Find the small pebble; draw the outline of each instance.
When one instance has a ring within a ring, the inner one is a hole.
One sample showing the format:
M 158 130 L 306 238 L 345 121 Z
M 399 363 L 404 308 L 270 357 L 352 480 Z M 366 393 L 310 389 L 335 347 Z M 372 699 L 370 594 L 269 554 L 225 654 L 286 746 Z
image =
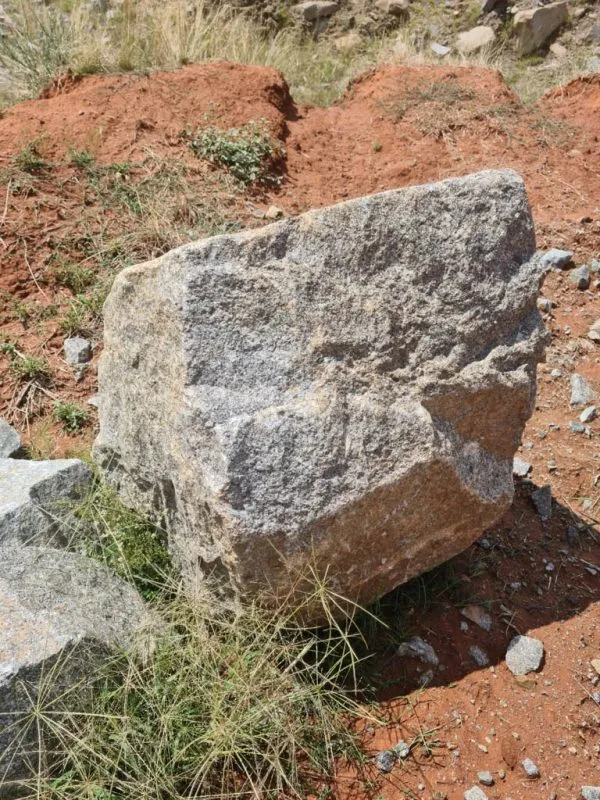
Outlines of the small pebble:
M 520 477 L 526 477 L 531 470 L 533 466 L 528 462 L 516 456 L 513 460 L 513 475 Z
M 584 800 L 600 800 L 600 786 L 595 786 L 587 785 L 581 787 L 581 795 Z
M 489 632 L 492 627 L 492 618 L 484 609 L 477 605 L 472 604 L 461 609 L 461 615 L 470 621 L 476 624 L 485 631 Z
M 381 773 L 387 773 L 391 772 L 396 762 L 396 755 L 394 751 L 390 750 L 384 750 L 379 752 L 375 758 L 375 764 Z
M 553 369 L 551 372 L 551 377 L 556 378 L 561 378 L 563 373 L 562 372 L 560 369 Z
M 546 572 L 550 573 L 554 571 L 555 568 L 553 562 L 552 564 L 551 562 L 547 564 L 545 568 Z
M 582 265 L 571 272 L 569 276 L 569 281 L 577 287 L 578 289 L 583 291 L 588 289 L 590 285 L 590 271 L 587 265 Z
M 583 410 L 579 417 L 580 422 L 585 424 L 590 422 L 594 420 L 596 416 L 597 411 L 596 406 L 589 406 Z
M 64 340 L 64 347 L 65 359 L 69 365 L 76 365 L 88 362 L 92 357 L 92 347 L 91 342 L 81 337 L 71 337 Z
M 570 405 L 584 405 L 593 402 L 597 397 L 596 392 L 582 376 L 576 373 L 573 373 L 570 380 L 571 382 L 571 388 Z
M 489 658 L 487 654 L 482 648 L 477 645 L 471 645 L 468 650 L 469 654 L 477 666 L 482 667 L 488 666 L 490 662 Z
M 488 797 L 485 793 L 481 788 L 477 786 L 473 786 L 472 788 L 464 792 L 464 800 L 488 800 Z
M 512 673 L 517 676 L 522 676 L 536 671 L 540 668 L 544 655 L 544 649 L 541 641 L 532 637 L 524 636 L 515 636 L 509 643 L 505 658 L 507 666 Z
M 584 425 L 578 422 L 573 422 L 573 421 L 569 423 L 569 428 L 571 432 L 576 433 L 584 433 L 586 429 Z
M 540 771 L 536 764 L 529 758 L 525 758 L 522 762 L 522 766 L 528 778 L 534 779 L 540 777 Z
M 552 493 L 550 485 L 544 485 L 532 493 L 531 498 L 534 505 L 540 517 L 544 521 L 550 519 L 552 515 Z
M 409 657 L 418 659 L 424 663 L 439 666 L 439 659 L 433 647 L 420 637 L 415 636 L 399 645 L 397 652 L 398 656 Z
M 409 756 L 410 752 L 410 747 L 405 741 L 401 740 L 394 746 L 394 751 L 399 759 L 405 759 Z
M 541 297 L 537 299 L 537 306 L 538 310 L 544 313 L 550 313 L 552 309 L 552 302 L 546 298 Z
M 469 631 L 469 626 L 466 621 L 462 620 L 460 623 L 460 630 L 465 633 Z
M 477 775 L 479 782 L 486 786 L 494 786 L 494 779 L 490 771 L 482 771 L 477 773 Z
M 556 269 L 564 269 L 571 263 L 573 252 L 554 248 L 542 255 L 541 262 L 544 266 Z

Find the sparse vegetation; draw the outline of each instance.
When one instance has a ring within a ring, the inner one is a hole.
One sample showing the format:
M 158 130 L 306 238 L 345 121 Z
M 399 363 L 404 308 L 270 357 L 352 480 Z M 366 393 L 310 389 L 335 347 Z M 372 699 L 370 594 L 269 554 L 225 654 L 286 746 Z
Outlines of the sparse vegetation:
M 27 144 L 13 157 L 13 162 L 16 167 L 26 173 L 34 173 L 48 166 L 48 162 L 41 156 L 39 141 L 35 141 Z
M 73 403 L 56 401 L 54 407 L 54 417 L 56 421 L 60 422 L 65 430 L 70 433 L 75 433 L 80 431 L 89 421 L 89 414 L 87 410 Z
M 20 379 L 25 379 L 35 381 L 43 380 L 49 377 L 50 369 L 48 362 L 45 358 L 31 355 L 23 355 L 19 354 L 12 359 L 10 365 L 11 371 Z
M 282 146 L 269 135 L 266 121 L 254 121 L 240 127 L 224 130 L 212 126 L 200 129 L 190 142 L 190 146 L 196 155 L 209 161 L 217 166 L 224 166 L 242 186 L 258 183 L 277 184 L 281 178 L 274 173 L 277 162 L 284 154 Z

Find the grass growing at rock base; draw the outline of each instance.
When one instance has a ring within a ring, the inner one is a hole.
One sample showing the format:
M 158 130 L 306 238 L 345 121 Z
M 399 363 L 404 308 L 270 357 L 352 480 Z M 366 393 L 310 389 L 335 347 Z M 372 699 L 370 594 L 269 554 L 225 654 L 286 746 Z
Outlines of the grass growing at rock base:
M 139 647 L 112 657 L 73 688 L 56 696 L 46 685 L 23 724 L 35 727 L 47 758 L 40 759 L 23 787 L 36 800 L 174 800 L 178 798 L 297 797 L 316 792 L 333 778 L 337 758 L 362 759 L 351 721 L 365 714 L 357 701 L 358 630 L 349 616 L 337 623 L 339 598 L 317 581 L 313 595 L 275 611 L 258 601 L 235 605 L 215 602 L 214 595 L 185 588 L 174 576 L 160 533 L 134 512 L 124 507 L 109 488 L 98 484 L 75 511 L 74 531 L 79 537 L 79 546 L 134 583 L 149 600 L 154 620 L 150 637 L 143 633 Z M 303 604 L 312 605 L 318 599 L 330 624 L 321 630 L 300 623 Z M 60 681 L 60 665 L 49 672 L 48 681 Z

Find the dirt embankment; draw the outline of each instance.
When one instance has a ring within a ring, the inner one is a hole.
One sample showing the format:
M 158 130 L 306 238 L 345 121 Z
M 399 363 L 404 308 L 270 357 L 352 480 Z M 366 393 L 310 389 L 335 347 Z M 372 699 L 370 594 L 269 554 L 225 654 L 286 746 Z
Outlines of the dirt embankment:
M 38 444 L 44 424 L 51 454 L 60 454 L 91 441 L 94 422 L 74 437 L 61 432 L 51 416 L 54 399 L 84 402 L 95 393 L 95 363 L 101 347 L 101 327 L 89 322 L 98 347 L 92 364 L 78 383 L 61 356 L 65 333 L 79 324 L 64 315 L 86 311 L 95 278 L 134 259 L 148 258 L 175 243 L 230 224 L 262 224 L 260 213 L 274 203 L 289 214 L 377 191 L 464 174 L 481 168 L 512 167 L 525 177 L 541 245 L 574 249 L 576 264 L 600 257 L 600 76 L 581 78 L 549 94 L 531 109 L 523 107 L 494 70 L 393 66 L 357 79 L 339 104 L 327 109 L 296 107 L 281 76 L 269 69 L 213 64 L 142 77 L 94 77 L 57 84 L 45 98 L 8 109 L 0 120 L 0 277 L 2 337 L 24 354 L 45 359 L 48 374 L 31 378 L 14 371 L 15 355 L 10 346 L 1 352 L 0 412 Z M 374 769 L 369 785 L 353 783 L 352 771 L 342 769 L 333 796 L 461 798 L 481 770 L 492 770 L 496 786 L 485 790 L 490 798 L 574 798 L 582 784 L 600 785 L 598 738 L 600 715 L 590 660 L 600 657 L 600 537 L 600 420 L 589 424 L 591 437 L 568 429 L 580 411 L 569 407 L 569 376 L 578 371 L 600 391 L 600 346 L 585 336 L 600 313 L 598 276 L 584 292 L 572 285 L 567 274 L 552 273 L 543 292 L 555 305 L 546 322 L 553 335 L 546 364 L 540 365 L 537 407 L 526 431 L 520 455 L 532 464 L 533 485 L 551 484 L 556 503 L 552 522 L 542 524 L 530 500 L 532 486 L 524 483 L 506 519 L 432 581 L 412 586 L 407 600 L 386 607 L 394 635 L 419 634 L 433 644 L 445 669 L 409 706 L 403 696 L 417 687 L 422 666 L 397 659 L 390 645 L 377 659 L 382 700 L 378 712 L 389 720 L 387 727 L 365 730 L 365 746 L 371 753 L 401 738 L 409 740 L 427 730 L 428 746 L 416 745 L 410 759 L 384 780 Z M 242 192 L 194 156 L 182 131 L 209 125 L 227 128 L 262 119 L 287 150 L 281 186 Z M 506 645 L 516 631 L 539 636 L 545 644 L 546 660 L 542 674 L 517 682 L 502 663 Z M 460 605 L 467 601 L 484 603 L 492 615 L 492 631 L 461 627 Z M 478 670 L 468 652 L 474 643 L 486 650 L 491 667 Z M 519 764 L 527 755 L 540 767 L 541 779 L 529 782 Z M 165 193 L 166 201 L 147 231 L 145 209 Z M 171 239 L 161 231 L 167 221 Z

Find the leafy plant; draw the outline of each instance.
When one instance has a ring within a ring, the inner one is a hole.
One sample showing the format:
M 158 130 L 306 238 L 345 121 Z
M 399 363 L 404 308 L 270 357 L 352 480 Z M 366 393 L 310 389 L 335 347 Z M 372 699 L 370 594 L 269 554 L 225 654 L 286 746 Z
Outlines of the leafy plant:
M 198 157 L 205 159 L 218 166 L 225 166 L 242 185 L 247 186 L 254 183 L 266 183 L 277 184 L 281 182 L 281 177 L 274 174 L 275 163 L 285 154 L 282 145 L 272 139 L 267 130 L 265 121 L 252 121 L 240 127 L 224 130 L 212 126 L 199 130 L 189 145 Z
M 48 362 L 43 357 L 27 356 L 20 354 L 12 359 L 10 366 L 11 371 L 20 378 L 31 380 L 41 380 L 47 378 L 50 373 L 50 368 Z
M 88 411 L 73 403 L 57 401 L 54 406 L 54 417 L 56 421 L 61 422 L 65 430 L 70 433 L 78 432 L 89 422 L 89 416 Z

